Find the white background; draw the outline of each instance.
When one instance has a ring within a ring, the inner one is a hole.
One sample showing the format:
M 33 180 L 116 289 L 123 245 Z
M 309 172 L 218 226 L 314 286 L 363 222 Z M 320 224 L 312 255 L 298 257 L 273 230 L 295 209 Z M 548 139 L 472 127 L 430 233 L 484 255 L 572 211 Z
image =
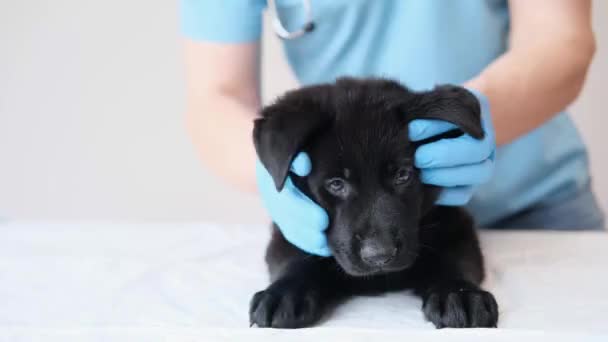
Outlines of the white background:
M 170 1 L 97 1 L 43 0 L 15 1 L 1 0 L 0 5 L 0 217 L 45 219 L 164 220 L 195 220 L 245 222 L 264 222 L 264 214 L 256 198 L 232 190 L 207 173 L 197 160 L 184 128 L 184 91 L 182 59 L 178 28 L 177 4 Z M 573 116 L 590 147 L 595 188 L 604 208 L 608 211 L 608 156 L 606 152 L 608 119 L 605 109 L 608 81 L 608 2 L 595 0 L 594 5 L 594 26 L 597 34 L 598 50 L 584 93 L 572 108 Z M 266 101 L 296 84 L 284 61 L 279 41 L 269 32 L 264 32 L 263 95 Z

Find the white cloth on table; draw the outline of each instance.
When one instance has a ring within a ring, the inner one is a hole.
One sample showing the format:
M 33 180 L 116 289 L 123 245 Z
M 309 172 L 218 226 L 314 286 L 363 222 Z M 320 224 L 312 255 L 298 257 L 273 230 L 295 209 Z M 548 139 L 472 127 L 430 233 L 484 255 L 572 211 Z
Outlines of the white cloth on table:
M 280 340 L 332 340 L 367 341 L 371 338 L 392 338 L 438 341 L 537 340 L 544 338 L 559 340 L 589 340 L 608 341 L 608 235 L 604 232 L 515 232 L 501 231 L 481 233 L 488 275 L 485 287 L 494 293 L 500 306 L 499 329 L 437 330 L 423 319 L 420 300 L 405 292 L 369 297 L 358 297 L 343 304 L 318 328 L 299 330 L 280 330 L 248 328 L 248 303 L 253 293 L 266 287 L 268 279 L 263 256 L 270 229 L 262 226 L 191 223 L 138 224 L 87 222 L 38 222 L 16 221 L 0 223 L 0 341 L 37 340 L 56 341 L 151 341 Z

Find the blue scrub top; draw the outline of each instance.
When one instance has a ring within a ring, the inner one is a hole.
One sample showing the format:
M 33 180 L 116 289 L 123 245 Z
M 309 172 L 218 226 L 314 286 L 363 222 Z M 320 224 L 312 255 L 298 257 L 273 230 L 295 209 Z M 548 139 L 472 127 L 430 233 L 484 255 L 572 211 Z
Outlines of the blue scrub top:
M 290 64 L 302 85 L 332 81 L 341 76 L 382 76 L 398 80 L 412 89 L 421 90 L 443 83 L 461 84 L 474 77 L 506 50 L 509 27 L 509 15 L 506 0 L 477 0 L 455 1 L 428 0 L 311 0 L 315 30 L 298 39 L 284 41 L 284 48 Z M 563 199 L 585 187 L 589 181 L 588 162 L 585 147 L 566 112 L 559 114 L 539 128 L 498 149 L 496 156 L 496 170 L 492 181 L 480 187 L 468 207 L 481 226 L 490 225 L 501 219 L 536 206 L 548 205 Z M 234 43 L 258 40 L 261 33 L 261 14 L 267 5 L 265 0 L 181 0 L 182 33 L 193 39 Z M 279 18 L 289 31 L 299 30 L 305 22 L 305 11 L 301 0 L 277 0 Z

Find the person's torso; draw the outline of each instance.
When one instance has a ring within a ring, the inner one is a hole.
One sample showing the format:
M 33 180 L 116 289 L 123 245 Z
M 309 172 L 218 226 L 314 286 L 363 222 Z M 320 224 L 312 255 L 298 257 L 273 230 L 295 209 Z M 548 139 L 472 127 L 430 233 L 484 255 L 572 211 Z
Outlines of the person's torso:
M 297 39 L 284 41 L 284 47 L 289 61 L 300 82 L 305 85 L 332 81 L 341 76 L 372 77 L 386 77 L 394 79 L 415 90 L 429 89 L 437 84 L 446 83 L 460 84 L 474 77 L 506 50 L 509 26 L 508 8 L 505 0 L 471 0 L 463 1 L 419 0 L 310 0 L 315 30 Z M 584 186 L 589 180 L 585 148 L 567 114 L 561 113 L 544 125 L 511 143 L 498 149 L 496 160 L 496 171 L 492 181 L 478 189 L 469 207 L 481 225 L 486 225 L 541 202 L 555 200 Z M 292 32 L 305 24 L 306 13 L 301 0 L 277 0 L 278 15 L 285 27 Z

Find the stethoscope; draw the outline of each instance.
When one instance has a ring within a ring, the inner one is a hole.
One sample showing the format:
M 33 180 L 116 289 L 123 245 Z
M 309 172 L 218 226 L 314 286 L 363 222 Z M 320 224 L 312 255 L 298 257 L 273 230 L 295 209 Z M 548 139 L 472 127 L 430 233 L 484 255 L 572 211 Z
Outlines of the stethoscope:
M 286 29 L 283 25 L 278 15 L 278 7 L 275 0 L 268 0 L 273 3 L 275 12 L 273 23 L 275 33 L 281 38 L 286 40 L 290 40 L 298 38 L 314 30 L 315 25 L 312 19 L 312 11 L 311 4 L 310 0 L 302 0 L 302 4 L 304 8 L 306 19 L 305 23 L 300 29 L 291 32 Z

